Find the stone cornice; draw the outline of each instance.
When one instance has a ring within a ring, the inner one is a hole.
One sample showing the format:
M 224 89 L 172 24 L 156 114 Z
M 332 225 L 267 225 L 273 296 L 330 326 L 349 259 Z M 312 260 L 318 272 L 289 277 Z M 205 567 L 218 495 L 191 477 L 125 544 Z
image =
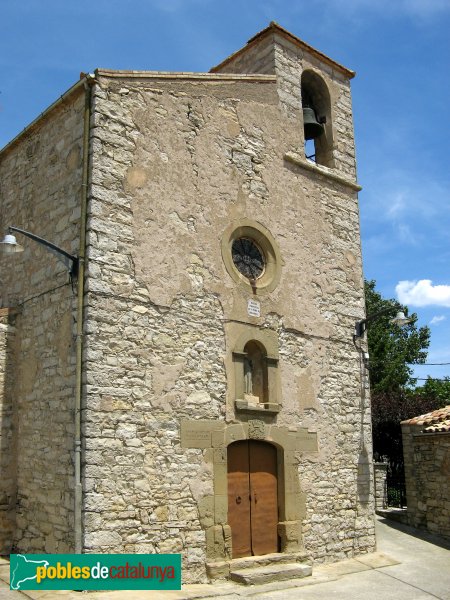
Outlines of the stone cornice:
M 184 72 L 151 71 L 115 70 L 101 69 L 97 69 L 95 72 L 96 77 L 114 78 L 121 79 L 156 79 L 179 80 L 223 81 L 240 81 L 251 82 L 272 83 L 276 83 L 276 75 L 270 75 L 254 74 L 206 73 Z
M 326 167 L 308 161 L 295 152 L 286 152 L 284 155 L 284 159 L 299 167 L 327 178 L 337 182 L 357 192 L 361 191 L 362 187 L 354 181 L 335 171 Z

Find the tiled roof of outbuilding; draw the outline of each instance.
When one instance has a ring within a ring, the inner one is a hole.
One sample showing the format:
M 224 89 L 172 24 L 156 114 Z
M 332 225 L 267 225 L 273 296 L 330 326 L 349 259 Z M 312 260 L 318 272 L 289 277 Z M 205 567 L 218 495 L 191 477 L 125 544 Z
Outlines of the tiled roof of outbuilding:
M 450 432 L 450 404 L 445 407 L 438 409 L 429 413 L 403 421 L 402 424 L 409 425 L 415 425 L 422 426 L 421 428 L 423 433 Z

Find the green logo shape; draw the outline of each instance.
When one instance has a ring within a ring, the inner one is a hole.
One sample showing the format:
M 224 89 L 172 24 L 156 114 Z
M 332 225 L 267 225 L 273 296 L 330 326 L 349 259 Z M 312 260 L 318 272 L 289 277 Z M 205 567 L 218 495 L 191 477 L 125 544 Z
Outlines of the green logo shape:
M 181 590 L 181 554 L 15 554 L 10 556 L 10 590 Z

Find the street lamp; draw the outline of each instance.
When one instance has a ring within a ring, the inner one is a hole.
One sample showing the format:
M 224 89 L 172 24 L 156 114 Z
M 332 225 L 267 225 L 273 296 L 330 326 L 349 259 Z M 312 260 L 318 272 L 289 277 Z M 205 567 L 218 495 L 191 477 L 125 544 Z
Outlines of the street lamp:
M 0 243 L 0 251 L 4 254 L 12 254 L 24 251 L 24 247 L 17 243 L 16 237 L 13 232 L 19 233 L 33 240 L 46 248 L 46 250 L 55 255 L 60 261 L 64 263 L 71 276 L 76 277 L 78 273 L 79 260 L 78 257 L 67 252 L 56 245 L 34 234 L 16 227 L 10 225 L 8 232 Z
M 396 307 L 392 306 L 376 312 L 362 320 L 355 323 L 354 340 L 363 336 L 367 328 L 368 323 L 375 320 L 379 317 L 392 311 Z M 402 311 L 398 311 L 396 316 L 390 320 L 391 323 L 403 326 L 407 324 L 413 322 L 411 318 L 406 317 Z

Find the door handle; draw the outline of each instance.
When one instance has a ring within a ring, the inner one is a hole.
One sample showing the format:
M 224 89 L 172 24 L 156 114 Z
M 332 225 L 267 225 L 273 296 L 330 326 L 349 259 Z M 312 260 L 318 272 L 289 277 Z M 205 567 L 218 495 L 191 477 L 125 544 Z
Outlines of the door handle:
M 242 500 L 240 496 L 237 496 L 236 499 L 236 503 L 239 504 L 240 504 Z

